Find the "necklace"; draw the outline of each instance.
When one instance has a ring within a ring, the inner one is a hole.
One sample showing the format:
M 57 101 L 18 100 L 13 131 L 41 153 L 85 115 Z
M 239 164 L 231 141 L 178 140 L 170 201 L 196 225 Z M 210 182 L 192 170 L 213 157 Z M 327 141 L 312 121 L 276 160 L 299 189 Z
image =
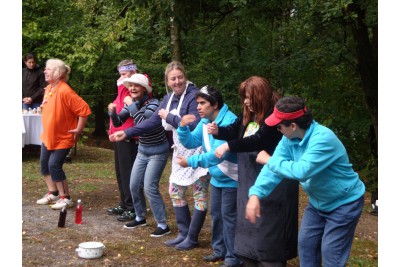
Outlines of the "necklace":
M 42 109 L 43 107 L 43 105 L 47 103 L 49 98 L 53 95 L 56 89 L 57 89 L 58 83 L 57 86 L 53 87 L 52 87 L 50 91 L 45 93 L 42 103 L 40 106 Z

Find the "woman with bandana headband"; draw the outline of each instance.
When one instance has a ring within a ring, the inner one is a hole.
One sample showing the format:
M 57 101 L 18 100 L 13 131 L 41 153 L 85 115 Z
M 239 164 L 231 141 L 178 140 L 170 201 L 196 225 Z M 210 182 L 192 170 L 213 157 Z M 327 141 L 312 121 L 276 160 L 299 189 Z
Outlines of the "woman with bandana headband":
M 117 219 L 124 222 L 133 220 L 135 217 L 135 213 L 133 205 L 133 202 L 130 190 L 130 180 L 131 170 L 137 154 L 138 148 L 138 140 L 136 136 L 123 141 L 114 143 L 114 153 L 115 169 L 120 199 L 119 203 L 116 207 L 108 208 L 107 213 L 111 215 L 118 215 Z M 108 110 L 109 114 L 114 113 L 120 113 L 124 106 L 125 97 L 129 96 L 130 94 L 129 90 L 123 85 L 123 80 L 130 77 L 138 71 L 135 63 L 131 59 L 127 59 L 120 62 L 117 67 L 120 76 L 117 81 L 117 89 L 118 91 L 116 99 L 108 105 Z M 110 128 L 108 134 L 110 135 L 120 130 L 123 130 L 134 126 L 134 121 L 130 116 L 123 124 L 117 127 L 114 126 L 110 117 Z
M 246 218 L 252 223 L 256 223 L 263 212 L 260 208 L 260 200 L 268 197 L 278 184 L 285 180 L 299 181 L 308 196 L 309 203 L 304 212 L 298 238 L 300 266 L 345 266 L 350 254 L 351 247 L 356 227 L 364 205 L 364 198 L 365 186 L 353 169 L 345 148 L 332 130 L 317 123 L 301 98 L 290 96 L 280 99 L 277 103 L 273 112 L 265 121 L 268 126 L 275 127 L 284 135 L 275 150 L 272 156 L 265 152 L 259 154 L 257 158 L 258 162 L 265 164 L 254 185 L 249 192 L 249 198 L 246 208 Z

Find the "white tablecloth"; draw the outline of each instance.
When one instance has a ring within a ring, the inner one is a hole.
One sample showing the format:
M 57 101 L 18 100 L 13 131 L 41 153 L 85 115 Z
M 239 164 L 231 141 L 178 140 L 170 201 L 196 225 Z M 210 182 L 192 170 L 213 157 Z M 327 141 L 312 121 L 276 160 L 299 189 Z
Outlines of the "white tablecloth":
M 42 131 L 42 126 L 41 115 L 39 114 L 22 114 L 23 127 L 22 132 L 22 148 L 23 146 L 32 144 L 33 145 L 41 145 L 42 143 L 40 139 L 40 135 Z

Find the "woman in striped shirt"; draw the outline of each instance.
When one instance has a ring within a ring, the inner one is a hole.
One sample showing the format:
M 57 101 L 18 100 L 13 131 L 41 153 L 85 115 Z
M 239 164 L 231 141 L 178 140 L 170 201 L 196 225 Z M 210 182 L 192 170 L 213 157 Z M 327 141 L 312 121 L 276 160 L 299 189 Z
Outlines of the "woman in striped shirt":
M 143 188 L 150 205 L 155 221 L 157 221 L 157 229 L 149 236 L 158 237 L 171 233 L 167 223 L 165 205 L 159 190 L 159 182 L 163 171 L 168 159 L 169 149 L 169 145 L 162 125 L 139 136 L 139 140 L 138 153 L 131 172 L 130 187 L 134 207 L 136 214 L 135 219 L 124 226 L 127 229 L 133 229 L 137 227 L 147 225 L 145 217 L 146 213 L 146 203 L 143 192 Z M 118 115 L 114 111 L 110 113 L 113 125 L 116 126 L 122 125 L 125 120 L 132 117 L 136 125 L 150 117 L 157 109 L 159 105 L 159 101 L 151 96 L 152 88 L 149 84 L 149 80 L 144 74 L 135 74 L 128 78 L 123 79 L 124 84 L 129 90 L 131 94 L 124 99 L 124 107 Z

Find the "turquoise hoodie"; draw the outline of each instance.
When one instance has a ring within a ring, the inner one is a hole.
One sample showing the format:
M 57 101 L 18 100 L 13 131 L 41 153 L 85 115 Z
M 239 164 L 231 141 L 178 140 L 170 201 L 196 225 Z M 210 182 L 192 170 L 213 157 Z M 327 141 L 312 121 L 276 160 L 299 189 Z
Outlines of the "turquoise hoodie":
M 332 211 L 338 207 L 356 200 L 364 195 L 365 189 L 364 183 L 359 178 L 358 174 L 354 171 L 350 162 L 345 148 L 341 142 L 331 130 L 313 121 L 302 140 L 295 138 L 291 140 L 283 136 L 274 153 L 267 163 L 262 169 L 254 185 L 249 189 L 249 196 L 255 195 L 260 198 L 264 198 L 269 195 L 284 177 L 290 179 L 299 180 L 304 190 L 308 195 L 310 203 L 317 209 L 321 211 L 328 212 Z
M 187 159 L 188 165 L 193 168 L 202 167 L 207 168 L 211 176 L 211 184 L 216 187 L 237 187 L 238 172 L 237 159 L 236 154 L 228 152 L 220 159 L 214 155 L 214 151 L 217 147 L 226 142 L 222 140 L 214 139 L 213 135 L 207 133 L 206 126 L 211 121 L 203 117 L 194 130 L 191 133 L 188 126 L 183 127 L 179 126 L 177 130 L 179 140 L 186 148 L 191 149 L 196 148 L 202 145 L 204 153 L 194 155 L 188 158 Z M 236 119 L 236 115 L 229 110 L 227 105 L 224 104 L 214 122 L 219 126 L 226 126 L 232 124 Z

